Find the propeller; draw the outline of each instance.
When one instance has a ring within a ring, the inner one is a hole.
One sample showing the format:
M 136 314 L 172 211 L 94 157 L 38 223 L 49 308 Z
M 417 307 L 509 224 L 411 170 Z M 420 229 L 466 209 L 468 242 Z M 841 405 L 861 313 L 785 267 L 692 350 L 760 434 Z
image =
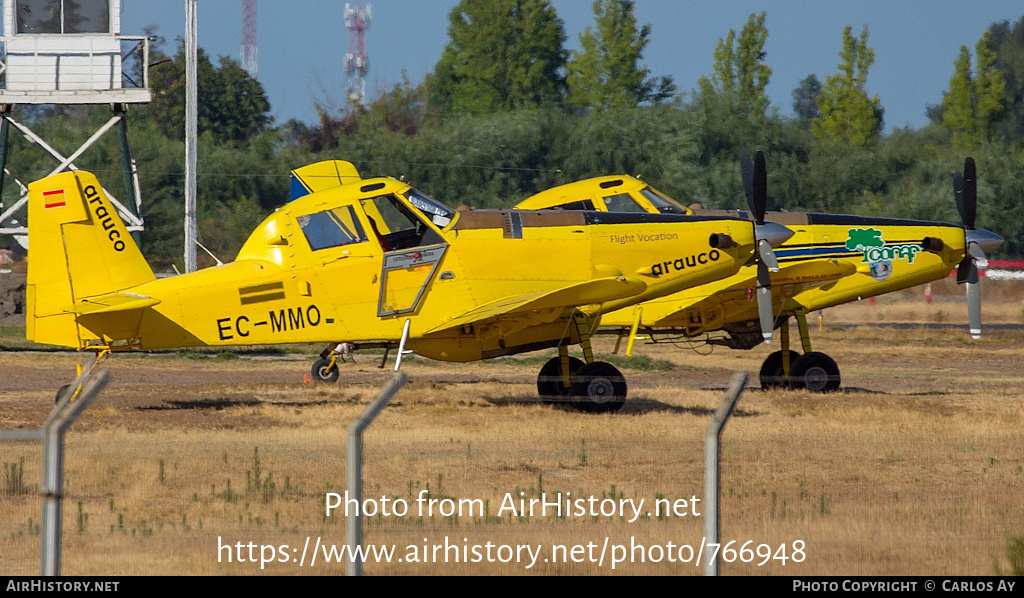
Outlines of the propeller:
M 755 221 L 755 238 L 757 242 L 757 302 L 762 335 L 766 343 L 772 343 L 775 318 L 773 309 L 770 273 L 780 271 L 773 248 L 783 243 L 794 234 L 791 230 L 779 224 L 764 221 L 767 204 L 767 177 L 764 153 L 758 150 L 752 162 L 748 149 L 742 149 L 740 157 L 744 189 L 749 207 Z
M 965 241 L 966 245 L 965 256 L 957 268 L 957 283 L 962 284 L 966 283 L 969 323 L 970 333 L 975 340 L 981 337 L 981 308 L 980 279 L 977 261 L 986 259 L 985 250 L 992 251 L 1003 242 L 1002 238 L 990 231 L 975 228 L 977 208 L 977 180 L 975 160 L 969 156 L 965 161 L 963 173 L 956 173 L 953 179 L 955 200 L 965 231 Z

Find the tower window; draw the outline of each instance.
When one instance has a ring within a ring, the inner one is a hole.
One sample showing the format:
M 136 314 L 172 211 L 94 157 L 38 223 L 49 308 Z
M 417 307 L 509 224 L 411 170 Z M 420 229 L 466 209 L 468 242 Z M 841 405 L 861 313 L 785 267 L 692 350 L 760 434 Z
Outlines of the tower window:
M 110 33 L 110 0 L 16 0 L 15 5 L 17 34 L 68 34 L 91 33 Z

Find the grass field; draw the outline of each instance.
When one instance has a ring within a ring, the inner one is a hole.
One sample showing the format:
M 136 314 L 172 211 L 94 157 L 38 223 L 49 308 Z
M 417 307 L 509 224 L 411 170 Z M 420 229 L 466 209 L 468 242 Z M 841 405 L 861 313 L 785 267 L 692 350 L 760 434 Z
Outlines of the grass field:
M 367 562 L 366 574 L 703 574 L 682 545 L 699 548 L 703 535 L 703 442 L 707 425 L 734 370 L 755 373 L 723 435 L 721 538 L 736 551 L 720 568 L 724 575 L 986 575 L 1020 566 L 1020 554 L 1006 547 L 1024 535 L 1024 387 L 1022 331 L 992 331 L 976 342 L 963 330 L 897 330 L 861 325 L 867 322 L 918 321 L 966 322 L 964 305 L 946 294 L 927 304 L 912 295 L 826 311 L 823 330 L 812 332 L 815 349 L 832 354 L 842 369 L 844 391 L 829 395 L 759 390 L 755 375 L 770 347 L 701 355 L 683 345 L 637 345 L 641 357 L 618 361 L 629 384 L 629 401 L 620 414 L 590 415 L 538 403 L 535 378 L 543 357 L 453 365 L 412 358 L 403 368 L 411 380 L 365 434 L 364 498 L 406 500 L 410 513 L 367 518 L 364 543 L 397 547 L 391 563 Z M 63 573 L 71 575 L 233 574 L 338 575 L 345 564 L 297 560 L 306 548 L 346 542 L 342 510 L 325 517 L 325 495 L 344 492 L 346 430 L 391 374 L 376 367 L 379 356 L 365 355 L 342 367 L 341 383 L 317 387 L 301 383 L 316 347 L 302 353 L 121 355 L 104 362 L 112 383 L 69 432 L 64 510 Z M 4 474 L 0 500 L 0 572 L 32 575 L 39 570 L 39 444 L 0 443 Z M 71 379 L 82 356 L 68 352 L 0 352 L 0 428 L 39 427 L 58 387 Z M 640 517 L 525 515 L 501 509 L 508 495 L 516 500 L 536 498 L 645 501 Z M 1010 294 L 986 298 L 986 321 L 1021 324 L 1022 304 Z M 529 545 L 539 556 L 525 562 L 466 562 L 490 543 L 495 561 L 511 554 L 497 547 Z M 425 489 L 435 505 L 480 505 L 484 513 L 418 515 L 417 499 Z M 686 508 L 666 516 L 645 516 L 654 502 L 687 499 Z M 599 337 L 597 353 L 610 354 L 614 338 Z M 246 561 L 253 543 L 256 562 L 237 563 L 237 542 Z

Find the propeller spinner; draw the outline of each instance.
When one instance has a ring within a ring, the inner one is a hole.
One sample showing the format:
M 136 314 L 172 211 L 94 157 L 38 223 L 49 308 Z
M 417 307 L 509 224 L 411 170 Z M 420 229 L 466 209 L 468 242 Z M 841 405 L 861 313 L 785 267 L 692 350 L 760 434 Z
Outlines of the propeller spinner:
M 1003 239 L 992 232 L 975 227 L 977 208 L 977 180 L 975 160 L 969 156 L 965 161 L 963 173 L 956 173 L 953 178 L 955 199 L 965 231 L 966 252 L 964 257 L 957 269 L 957 283 L 966 284 L 970 334 L 975 340 L 981 337 L 981 308 L 980 279 L 977 261 L 986 259 L 985 250 L 990 251 L 1002 244 Z
M 757 241 L 757 301 L 762 335 L 766 343 L 772 343 L 775 318 L 773 309 L 770 273 L 780 271 L 773 248 L 783 243 L 793 235 L 792 231 L 782 225 L 764 220 L 767 204 L 767 177 L 764 153 L 758 150 L 752 162 L 748 149 L 742 149 L 740 157 L 744 189 L 748 204 L 755 221 L 755 237 Z

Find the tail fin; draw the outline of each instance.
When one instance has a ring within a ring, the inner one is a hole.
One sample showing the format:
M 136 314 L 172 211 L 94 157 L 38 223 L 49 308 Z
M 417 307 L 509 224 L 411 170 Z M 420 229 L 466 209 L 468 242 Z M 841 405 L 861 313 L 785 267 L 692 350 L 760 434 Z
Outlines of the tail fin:
M 290 200 L 294 200 L 309 194 L 348 183 L 361 180 L 360 175 L 354 165 L 347 161 L 335 160 L 326 160 L 295 169 L 291 173 L 291 193 Z
M 79 328 L 82 301 L 125 290 L 153 280 L 155 276 L 94 175 L 81 171 L 58 174 L 30 184 L 28 206 L 29 240 L 29 261 L 26 302 L 26 337 L 37 342 L 82 348 L 87 338 L 94 338 L 93 334 Z

